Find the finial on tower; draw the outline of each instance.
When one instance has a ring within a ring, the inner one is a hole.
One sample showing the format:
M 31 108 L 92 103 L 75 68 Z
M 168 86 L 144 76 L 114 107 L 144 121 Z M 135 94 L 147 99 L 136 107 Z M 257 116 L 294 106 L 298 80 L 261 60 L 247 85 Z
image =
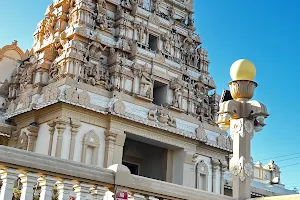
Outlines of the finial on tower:
M 253 81 L 255 77 L 256 73 L 256 69 L 254 65 L 251 61 L 244 59 L 240 59 L 236 61 L 232 64 L 232 65 L 230 69 L 230 75 L 233 81 L 242 80 L 244 80 Z

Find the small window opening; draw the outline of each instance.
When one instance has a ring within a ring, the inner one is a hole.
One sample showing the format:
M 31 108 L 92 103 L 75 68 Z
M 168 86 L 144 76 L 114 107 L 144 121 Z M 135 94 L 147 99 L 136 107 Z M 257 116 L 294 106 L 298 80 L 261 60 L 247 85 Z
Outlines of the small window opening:
M 157 51 L 157 47 L 158 39 L 157 37 L 150 34 L 149 37 L 148 45 L 151 50 L 153 51 Z
M 156 81 L 154 82 L 153 93 L 153 103 L 160 106 L 161 105 L 166 106 L 167 100 L 166 102 L 167 96 L 167 90 L 168 86 L 166 84 Z

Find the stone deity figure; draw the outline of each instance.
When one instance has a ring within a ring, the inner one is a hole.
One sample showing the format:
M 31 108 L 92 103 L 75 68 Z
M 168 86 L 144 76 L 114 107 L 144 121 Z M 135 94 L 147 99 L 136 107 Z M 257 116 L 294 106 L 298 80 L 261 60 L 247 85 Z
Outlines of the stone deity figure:
M 158 12 L 159 14 L 159 8 L 161 4 L 161 0 L 154 0 L 153 5 L 153 12 L 157 14 Z
M 58 64 L 55 60 L 51 65 L 49 71 L 49 82 L 54 82 L 58 80 L 59 80 L 60 73 L 60 69 Z
M 107 8 L 105 0 L 98 0 L 97 7 L 98 14 L 104 11 L 105 12 Z
M 170 38 L 168 33 L 165 33 L 163 37 L 163 42 L 164 40 L 163 47 L 165 52 L 167 53 L 171 53 L 171 47 Z
M 100 14 L 99 13 L 96 20 L 99 25 L 100 29 L 103 30 L 107 29 L 108 27 L 107 15 L 105 14 L 102 15 Z
M 152 77 L 148 71 L 150 69 L 146 66 L 148 65 L 146 63 L 142 68 L 140 72 L 140 95 L 143 96 L 148 97 L 146 98 L 151 98 L 153 84 L 153 80 Z
M 169 119 L 168 111 L 167 108 L 166 108 L 161 105 L 157 110 L 158 116 L 158 118 L 157 118 L 159 122 L 163 123 L 167 123 Z
M 181 96 L 181 90 L 184 86 L 184 82 L 179 78 L 178 77 L 173 79 L 172 80 L 170 86 L 171 90 L 172 88 L 174 93 L 173 97 L 172 104 L 175 108 L 176 107 L 180 108 L 180 102 L 179 100 Z
M 25 61 L 24 64 L 23 68 L 22 75 L 20 78 L 20 87 L 21 91 L 24 91 L 28 85 L 32 84 L 33 82 L 33 76 L 35 69 L 36 71 L 37 62 L 37 58 L 33 55 L 31 55 L 28 61 Z
M 101 55 L 101 51 L 99 50 L 100 46 L 100 43 L 95 41 L 93 41 L 90 43 L 89 44 L 85 53 L 84 59 L 87 60 L 87 58 L 91 56 L 92 57 L 102 56 Z
M 140 24 L 141 25 L 138 25 L 139 41 L 139 42 L 143 43 L 144 39 L 145 28 L 144 25 Z
M 169 12 L 170 18 L 171 19 L 173 20 L 175 17 L 175 10 L 174 6 L 173 6 L 169 8 Z

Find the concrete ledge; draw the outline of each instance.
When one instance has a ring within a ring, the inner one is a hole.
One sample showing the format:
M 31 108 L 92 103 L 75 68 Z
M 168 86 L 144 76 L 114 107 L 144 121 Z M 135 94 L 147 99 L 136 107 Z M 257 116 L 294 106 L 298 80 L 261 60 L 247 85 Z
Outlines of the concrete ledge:
M 103 168 L 87 165 L 58 158 L 44 155 L 27 151 L 21 150 L 14 148 L 4 146 L 0 146 L 0 165 L 7 167 L 11 167 L 17 169 L 21 169 L 33 171 L 40 173 L 44 173 L 50 175 L 61 176 L 62 178 L 69 177 L 76 178 L 79 180 L 84 180 L 89 182 L 93 182 L 114 185 L 114 171 Z
M 134 189 L 143 191 L 147 193 L 158 194 L 162 194 L 166 197 L 172 197 L 177 199 L 198 200 L 202 199 L 209 200 L 236 200 L 236 198 L 231 197 L 212 193 L 191 188 L 178 185 L 162 181 L 155 180 L 139 176 L 133 175 L 132 174 L 133 178 L 131 188 L 135 188 Z
M 145 195 L 145 194 L 167 199 L 176 199 L 197 200 L 201 199 L 212 200 L 236 200 L 236 198 L 211 193 L 179 185 L 134 175 L 132 175 L 127 167 L 123 165 L 113 165 L 106 169 L 83 164 L 40 154 L 4 146 L 0 146 L 0 167 L 5 168 L 5 167 L 24 170 L 67 179 L 81 181 L 90 184 L 101 185 L 112 188 L 116 186 L 120 186 L 126 190 Z
M 297 195 L 288 195 L 280 196 L 268 197 L 254 198 L 248 200 L 300 200 L 300 196 L 299 194 Z

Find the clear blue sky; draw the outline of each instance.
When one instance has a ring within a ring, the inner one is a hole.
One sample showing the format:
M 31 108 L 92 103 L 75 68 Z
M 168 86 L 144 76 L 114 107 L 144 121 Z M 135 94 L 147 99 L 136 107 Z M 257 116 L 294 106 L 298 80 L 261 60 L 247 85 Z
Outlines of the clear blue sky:
M 300 109 L 296 99 L 300 97 L 299 88 L 300 63 L 298 58 L 300 53 L 300 28 L 299 24 L 300 18 L 300 1 L 296 0 L 281 1 L 277 0 L 254 0 L 250 1 L 232 0 L 227 1 L 221 0 L 195 0 L 195 24 L 203 42 L 203 46 L 208 50 L 211 62 L 210 71 L 215 80 L 218 87 L 217 91 L 221 93 L 222 89 L 227 88 L 227 84 L 230 80 L 229 69 L 232 63 L 237 59 L 244 58 L 251 60 L 257 66 L 257 75 L 256 80 L 259 84 L 254 98 L 266 104 L 271 115 L 266 121 L 267 125 L 262 132 L 256 133 L 252 143 L 252 155 L 255 161 L 290 154 L 299 153 L 293 156 L 277 158 L 279 166 L 283 166 L 300 162 L 300 136 L 297 117 Z M 46 9 L 53 0 L 3 1 L 0 7 L 0 47 L 11 42 L 15 39 L 19 41 L 20 47 L 24 49 L 30 48 L 33 41 L 32 35 L 38 22 L 42 19 Z M 300 165 L 282 168 L 282 181 L 287 187 L 300 186 Z M 298 158 L 281 161 L 292 157 Z

